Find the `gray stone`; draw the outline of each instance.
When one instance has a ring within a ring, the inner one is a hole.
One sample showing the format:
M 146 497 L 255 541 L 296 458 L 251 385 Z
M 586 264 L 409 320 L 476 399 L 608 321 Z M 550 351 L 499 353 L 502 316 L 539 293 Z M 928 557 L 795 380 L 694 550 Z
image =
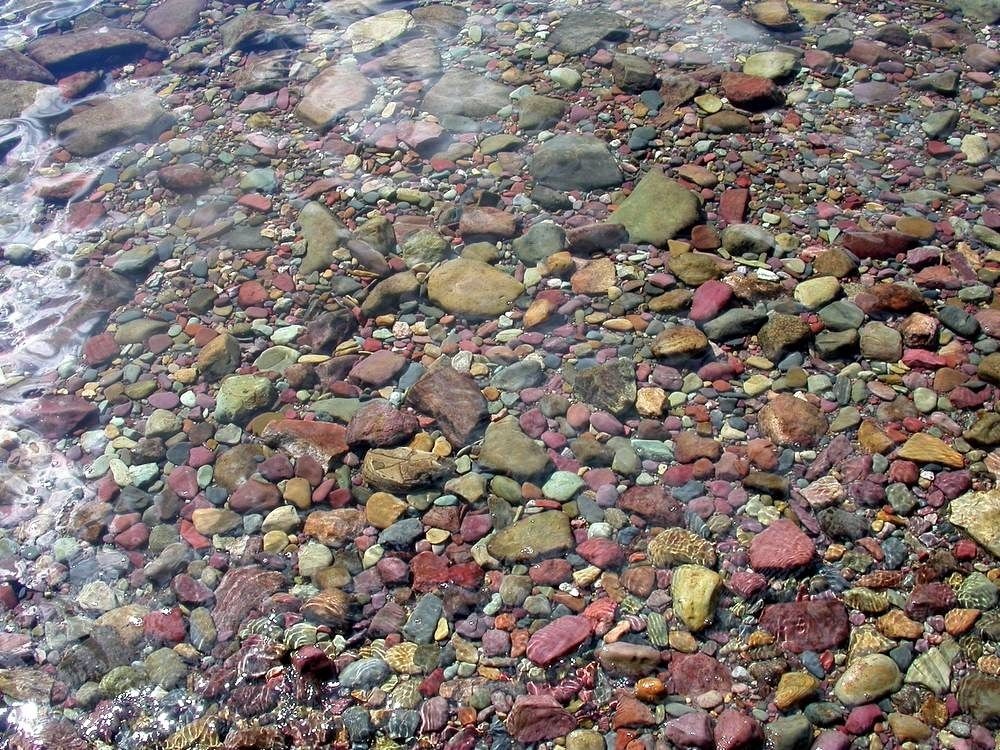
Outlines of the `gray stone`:
M 222 423 L 233 423 L 244 424 L 256 414 L 270 407 L 275 397 L 275 390 L 271 381 L 264 377 L 251 375 L 232 375 L 223 380 L 216 398 L 215 419 Z
M 642 179 L 609 220 L 621 224 L 628 230 L 630 240 L 635 243 L 647 243 L 660 246 L 699 221 L 701 211 L 701 204 L 696 194 L 673 180 L 666 178 L 661 167 L 654 167 Z
M 622 175 L 606 144 L 594 136 L 587 135 L 565 134 L 545 141 L 531 157 L 529 168 L 535 181 L 560 190 L 589 190 L 619 185 L 622 180 Z
M 429 593 L 422 596 L 414 606 L 402 630 L 402 634 L 407 640 L 419 644 L 427 644 L 431 642 L 439 620 L 443 613 L 443 604 L 441 599 L 434 595 Z
M 160 99 L 150 90 L 142 90 L 105 100 L 93 105 L 82 108 L 55 127 L 55 135 L 69 152 L 77 156 L 93 156 L 113 147 L 144 140 L 153 140 L 174 124 L 176 118 L 163 107 Z
M 545 447 L 522 432 L 516 417 L 511 416 L 491 424 L 486 430 L 479 456 L 479 464 L 484 468 L 514 477 L 525 479 L 535 477 L 549 468 L 551 462 Z
M 511 246 L 516 256 L 526 264 L 536 264 L 544 260 L 551 255 L 566 248 L 566 235 L 562 227 L 550 221 L 544 221 L 530 227 L 527 232 L 512 241 Z
M 509 97 L 511 89 L 479 74 L 457 69 L 453 69 L 446 72 L 437 83 L 427 91 L 422 104 L 423 109 L 431 114 L 441 117 L 456 115 L 477 120 L 491 116 L 510 103 Z

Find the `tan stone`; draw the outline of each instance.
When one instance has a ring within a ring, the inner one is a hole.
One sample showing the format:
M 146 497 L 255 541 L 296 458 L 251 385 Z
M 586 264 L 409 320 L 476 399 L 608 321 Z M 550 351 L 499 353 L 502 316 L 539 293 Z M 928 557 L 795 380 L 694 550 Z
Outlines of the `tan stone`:
M 858 441 L 861 448 L 864 452 L 874 454 L 883 454 L 889 452 L 895 445 L 891 438 L 870 420 L 863 421 L 858 430 Z
M 950 518 L 952 523 L 962 528 L 975 540 L 986 548 L 996 557 L 1000 557 L 1000 489 L 994 488 L 980 492 L 969 492 L 953 500 L 950 506 L 951 513 Z
M 365 512 L 368 523 L 380 529 L 388 528 L 405 512 L 408 507 L 407 503 L 399 498 L 387 492 L 375 492 L 369 497 L 365 507 Z
M 901 610 L 893 610 L 875 620 L 879 631 L 889 638 L 915 640 L 923 635 L 923 626 L 905 615 Z
M 611 258 L 600 258 L 585 264 L 571 276 L 571 286 L 573 291 L 578 294 L 601 295 L 606 295 L 609 289 L 615 285 L 617 280 L 615 265 Z
M 692 326 L 674 326 L 663 331 L 657 336 L 651 346 L 653 355 L 660 358 L 684 358 L 699 355 L 709 347 L 709 339 L 698 329 Z
M 635 407 L 637 411 L 641 416 L 654 418 L 662 415 L 665 406 L 667 402 L 667 394 L 664 389 L 657 387 L 646 387 L 638 390 Z
M 801 672 L 787 672 L 781 676 L 775 695 L 775 704 L 779 710 L 786 710 L 805 701 L 814 695 L 819 685 L 819 681 L 809 673 Z
M 965 464 L 962 454 L 949 446 L 942 440 L 926 433 L 920 432 L 910 437 L 898 451 L 898 457 L 922 463 L 936 463 L 955 468 L 963 468 Z

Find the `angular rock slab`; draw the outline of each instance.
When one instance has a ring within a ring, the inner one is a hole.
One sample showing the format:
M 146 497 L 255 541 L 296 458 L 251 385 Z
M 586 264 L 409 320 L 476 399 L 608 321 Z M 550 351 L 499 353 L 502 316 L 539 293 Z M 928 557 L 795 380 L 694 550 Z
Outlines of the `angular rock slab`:
M 670 239 L 697 223 L 700 217 L 701 205 L 697 195 L 677 182 L 666 177 L 661 168 L 656 167 L 646 174 L 608 221 L 622 224 L 628 231 L 631 242 L 662 246 Z
M 996 557 L 1000 559 L 1000 487 L 980 492 L 969 492 L 953 500 L 950 505 L 950 519 L 951 523 L 962 528 L 974 539 Z
M 492 556 L 504 562 L 528 563 L 560 553 L 573 547 L 574 542 L 568 516 L 558 510 L 551 510 L 525 517 L 506 528 L 497 532 L 487 543 L 487 549 Z
M 422 105 L 424 111 L 439 117 L 454 115 L 475 119 L 481 119 L 494 115 L 502 108 L 510 103 L 509 97 L 511 89 L 483 76 L 463 70 L 449 70 L 426 92 Z
M 524 291 L 524 286 L 512 277 L 486 263 L 466 258 L 458 258 L 446 262 L 434 268 L 428 276 L 427 291 L 430 301 L 447 312 L 473 318 L 491 318 L 506 312 Z
M 824 599 L 775 604 L 765 607 L 760 619 L 760 626 L 774 635 L 779 646 L 794 653 L 801 653 L 805 651 L 821 651 L 838 646 L 847 639 L 850 629 L 846 607 L 837 600 Z
M 173 114 L 164 108 L 160 99 L 151 91 L 143 90 L 112 98 L 79 111 L 57 125 L 55 129 L 55 135 L 69 152 L 76 156 L 92 156 L 114 147 L 144 140 L 153 140 L 173 125 L 176 120 Z
M 362 465 L 362 475 L 369 484 L 377 489 L 392 492 L 405 492 L 416 487 L 428 485 L 451 471 L 450 464 L 435 454 L 406 447 L 388 449 L 372 449 L 368 451 Z
M 481 391 L 471 376 L 456 371 L 450 367 L 437 367 L 428 372 L 409 389 L 406 398 L 407 403 L 419 412 L 433 417 L 442 433 L 452 446 L 462 446 L 477 438 L 482 428 L 488 422 L 488 411 L 486 401 Z
M 598 138 L 588 135 L 567 134 L 555 137 L 543 143 L 531 158 L 529 168 L 536 182 L 561 190 L 589 190 L 620 185 L 622 181 L 622 173 L 605 143 Z
M 27 55 L 54 74 L 61 75 L 84 69 L 107 67 L 118 63 L 134 61 L 144 56 L 162 58 L 167 55 L 168 49 L 159 39 L 145 32 L 129 29 L 112 28 L 108 29 L 90 29 L 58 35 L 44 35 L 33 41 L 27 48 Z
M 374 89 L 370 81 L 354 67 L 344 64 L 324 69 L 305 86 L 302 98 L 295 110 L 296 116 L 308 125 L 322 131 L 330 127 L 348 112 L 366 106 L 371 100 L 374 94 Z

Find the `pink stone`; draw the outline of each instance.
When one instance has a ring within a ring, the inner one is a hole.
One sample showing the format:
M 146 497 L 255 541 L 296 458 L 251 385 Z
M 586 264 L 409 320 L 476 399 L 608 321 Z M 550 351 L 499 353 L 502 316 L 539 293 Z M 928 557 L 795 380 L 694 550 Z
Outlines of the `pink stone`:
M 232 510 L 238 513 L 257 513 L 269 511 L 277 507 L 280 503 L 280 492 L 276 486 L 270 483 L 257 480 L 249 480 L 236 489 L 229 498 L 229 505 Z
M 587 618 L 576 615 L 567 615 L 557 619 L 535 632 L 528 641 L 526 652 L 527 657 L 538 666 L 547 667 L 575 650 L 591 637 L 591 624 Z
M 611 569 L 619 567 L 625 562 L 624 552 L 618 544 L 609 539 L 595 537 L 588 539 L 576 546 L 576 552 L 591 564 L 602 569 Z
M 712 319 L 720 313 L 727 306 L 733 295 L 733 290 L 729 285 L 717 280 L 709 280 L 697 288 L 693 295 L 689 318 L 696 322 L 704 322 Z
M 844 247 L 862 259 L 890 259 L 914 246 L 918 241 L 914 238 L 899 232 L 889 230 L 878 232 L 866 232 L 858 231 L 845 233 L 843 240 Z
M 569 425 L 577 430 L 584 430 L 589 426 L 590 420 L 590 409 L 586 405 L 579 403 L 575 403 L 570 405 L 567 411 L 566 418 Z
M 755 719 L 734 709 L 726 709 L 718 717 L 714 732 L 717 750 L 743 750 L 761 745 L 763 738 L 761 727 Z
M 185 639 L 186 629 L 183 618 L 179 609 L 175 607 L 165 612 L 157 611 L 149 612 L 143 619 L 143 627 L 145 636 L 156 641 L 168 643 L 179 643 Z
M 746 211 L 749 199 L 749 190 L 745 188 L 729 188 L 724 191 L 719 202 L 719 217 L 729 224 L 741 223 L 745 219 Z
M 683 509 L 680 503 L 662 486 L 653 485 L 649 486 L 635 486 L 628 489 L 619 499 L 617 504 L 620 510 L 638 515 L 658 526 L 668 527 L 679 525 L 683 519 Z
M 709 713 L 702 711 L 692 711 L 665 723 L 664 731 L 665 737 L 676 746 L 682 748 L 694 748 L 698 750 L 714 750 L 714 741 Z
M 687 696 L 696 696 L 711 690 L 717 690 L 722 693 L 728 693 L 732 687 L 732 677 L 727 667 L 717 660 L 707 654 L 698 652 L 691 654 L 676 653 L 672 658 L 669 670 L 674 692 Z
M 760 626 L 775 636 L 779 646 L 794 653 L 801 653 L 805 651 L 821 651 L 838 646 L 847 639 L 850 625 L 846 609 L 841 602 L 831 599 L 819 599 L 777 604 L 766 606 L 760 618 Z
M 749 548 L 750 565 L 757 571 L 789 571 L 806 565 L 811 562 L 815 553 L 815 546 L 811 539 L 789 519 L 778 519 L 762 532 L 754 537 Z
M 516 698 L 506 721 L 508 731 L 519 743 L 530 744 L 566 735 L 577 727 L 577 720 L 563 708 L 550 693 L 541 693 L 533 695 L 523 695 Z
M 845 723 L 844 728 L 848 733 L 856 735 L 866 734 L 871 730 L 875 723 L 882 718 L 883 713 L 877 705 L 873 704 L 867 704 L 853 708 L 850 713 Z
M 191 499 L 200 491 L 197 482 L 195 467 L 187 466 L 176 466 L 167 478 L 167 485 L 180 497 L 184 499 Z

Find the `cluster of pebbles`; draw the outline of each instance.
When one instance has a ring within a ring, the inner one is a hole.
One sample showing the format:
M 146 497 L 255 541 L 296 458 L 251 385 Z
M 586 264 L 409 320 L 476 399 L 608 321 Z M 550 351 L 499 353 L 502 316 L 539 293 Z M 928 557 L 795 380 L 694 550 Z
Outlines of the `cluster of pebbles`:
M 71 105 L 44 123 L 58 145 L 23 185 L 66 233 L 78 302 L 51 332 L 53 342 L 82 340 L 78 353 L 33 385 L 0 434 L 0 678 L 4 748 L 564 748 L 575 750 L 924 747 L 993 750 L 1000 717 L 1000 413 L 1000 204 L 997 1 L 626 0 L 559 2 L 332 0 L 106 2 L 0 56 L 0 114 L 14 117 L 53 96 Z M 33 245 L 7 245 L 2 264 L 53 263 Z M 36 479 L 55 460 L 80 484 L 66 491 Z

